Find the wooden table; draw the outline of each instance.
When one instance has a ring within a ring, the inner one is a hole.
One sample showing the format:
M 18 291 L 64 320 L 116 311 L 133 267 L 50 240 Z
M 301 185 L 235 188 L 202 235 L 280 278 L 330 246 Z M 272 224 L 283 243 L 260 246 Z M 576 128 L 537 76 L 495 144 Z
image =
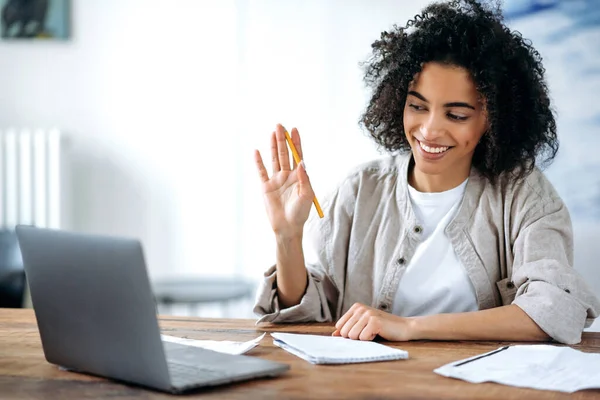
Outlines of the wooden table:
M 273 345 L 270 337 L 266 336 L 248 355 L 291 364 L 291 370 L 277 378 L 256 380 L 197 392 L 183 398 L 238 399 L 332 398 L 355 399 L 468 399 L 472 398 L 491 399 L 553 399 L 566 398 L 587 399 L 600 399 L 600 390 L 581 391 L 571 395 L 556 392 L 521 389 L 489 383 L 473 384 L 439 376 L 431 371 L 443 364 L 492 350 L 502 345 L 502 342 L 409 342 L 389 345 L 407 350 L 410 355 L 410 360 L 350 365 L 316 366 L 296 357 Z M 100 398 L 123 399 L 161 399 L 177 397 L 81 374 L 63 371 L 45 361 L 33 312 L 29 310 L 0 309 L 0 399 L 96 399 Z M 256 326 L 252 320 L 201 319 L 164 316 L 159 320 L 164 334 L 199 339 L 232 340 L 243 341 L 253 339 L 261 333 L 274 331 L 319 334 L 330 334 L 333 326 L 325 324 L 267 325 Z M 600 333 L 585 333 L 582 343 L 574 347 L 590 352 L 600 352 Z

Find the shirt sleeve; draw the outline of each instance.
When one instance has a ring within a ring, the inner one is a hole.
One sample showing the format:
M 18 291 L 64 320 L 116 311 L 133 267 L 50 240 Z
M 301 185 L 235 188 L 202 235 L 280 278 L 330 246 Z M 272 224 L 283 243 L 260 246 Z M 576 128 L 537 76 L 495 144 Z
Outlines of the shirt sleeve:
M 329 322 L 333 321 L 333 316 L 331 304 L 335 303 L 339 294 L 337 289 L 320 267 L 307 265 L 308 279 L 308 283 L 306 291 L 299 304 L 291 307 L 282 309 L 279 304 L 276 285 L 276 266 L 273 266 L 266 271 L 264 278 L 260 285 L 257 296 L 254 312 L 259 318 L 257 323 L 264 322 L 282 323 L 287 322 Z
M 308 223 L 305 234 L 307 238 L 303 244 L 305 259 L 311 259 L 306 266 L 308 277 L 308 283 L 306 291 L 299 304 L 286 308 L 281 308 L 277 294 L 277 275 L 276 266 L 272 266 L 266 271 L 258 289 L 255 305 L 253 311 L 259 318 L 257 323 L 264 322 L 282 323 L 297 322 L 331 322 L 338 318 L 338 314 L 342 303 L 349 238 L 352 227 L 352 219 L 356 192 L 352 180 L 348 178 L 323 204 L 324 218 L 320 219 L 313 214 Z M 307 249 L 312 251 L 307 255 Z
M 600 302 L 573 267 L 573 237 L 571 220 L 567 208 L 560 199 L 554 199 L 540 207 L 524 220 L 522 227 L 514 243 L 513 282 L 518 289 L 513 303 L 520 307 L 541 329 L 556 341 L 568 344 L 579 344 L 584 326 L 599 315 L 600 309 Z

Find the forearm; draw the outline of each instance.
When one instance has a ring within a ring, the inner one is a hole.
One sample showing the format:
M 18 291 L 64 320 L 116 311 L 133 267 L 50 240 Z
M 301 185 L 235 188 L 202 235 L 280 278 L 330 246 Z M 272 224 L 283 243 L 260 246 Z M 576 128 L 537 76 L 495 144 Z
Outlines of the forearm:
M 427 339 L 434 340 L 489 340 L 512 341 L 546 341 L 551 339 L 522 309 L 515 305 L 510 305 L 479 311 L 466 313 L 446 314 L 441 314 L 411 318 L 413 340 Z
M 277 248 L 276 252 L 277 262 L 277 293 L 281 308 L 287 308 L 299 304 L 307 288 L 308 279 L 302 246 L 302 236 L 289 238 L 277 237 Z

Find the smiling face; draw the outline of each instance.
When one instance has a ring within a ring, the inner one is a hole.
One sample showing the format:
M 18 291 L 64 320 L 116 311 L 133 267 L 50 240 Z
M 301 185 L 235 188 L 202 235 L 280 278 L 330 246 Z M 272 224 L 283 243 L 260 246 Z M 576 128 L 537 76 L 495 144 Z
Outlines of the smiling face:
M 468 71 L 464 68 L 436 63 L 427 63 L 411 84 L 404 109 L 404 126 L 407 139 L 410 144 L 415 162 L 415 166 L 409 177 L 410 184 L 418 190 L 425 192 L 439 192 L 456 187 L 468 177 L 475 148 L 487 127 L 487 120 L 484 105 Z

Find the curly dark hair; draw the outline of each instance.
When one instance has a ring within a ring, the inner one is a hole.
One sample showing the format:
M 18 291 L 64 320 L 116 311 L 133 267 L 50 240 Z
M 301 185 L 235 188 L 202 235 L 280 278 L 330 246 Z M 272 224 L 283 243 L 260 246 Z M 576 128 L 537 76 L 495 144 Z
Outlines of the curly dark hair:
M 435 3 L 428 6 L 404 27 L 393 26 L 393 30 L 381 33 L 381 38 L 372 44 L 373 55 L 365 64 L 365 82 L 373 91 L 372 97 L 360 121 L 378 145 L 391 152 L 411 150 L 404 133 L 403 112 L 410 83 L 426 62 L 435 62 L 462 67 L 469 71 L 478 91 L 486 102 L 489 127 L 474 151 L 473 164 L 481 173 L 492 181 L 503 172 L 510 172 L 520 179 L 532 171 L 537 161 L 544 165 L 550 165 L 558 150 L 555 119 L 551 106 L 540 54 L 533 48 L 530 41 L 505 26 L 499 4 L 483 4 L 475 0 L 455 0 L 449 3 Z

